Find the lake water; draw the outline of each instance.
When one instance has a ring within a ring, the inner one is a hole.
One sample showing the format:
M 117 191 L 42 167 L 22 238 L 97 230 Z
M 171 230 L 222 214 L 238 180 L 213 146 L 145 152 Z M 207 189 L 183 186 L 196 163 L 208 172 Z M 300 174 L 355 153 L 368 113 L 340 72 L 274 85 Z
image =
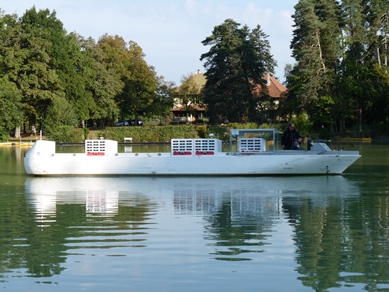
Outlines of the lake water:
M 265 177 L 234 178 L 188 177 L 82 177 L 48 178 L 30 177 L 24 174 L 23 159 L 27 147 L 12 146 L 0 148 L 0 287 L 8 291 L 257 291 L 389 291 L 389 188 L 387 183 L 389 174 L 389 145 L 354 144 L 330 146 L 359 150 L 363 157 L 341 176 Z

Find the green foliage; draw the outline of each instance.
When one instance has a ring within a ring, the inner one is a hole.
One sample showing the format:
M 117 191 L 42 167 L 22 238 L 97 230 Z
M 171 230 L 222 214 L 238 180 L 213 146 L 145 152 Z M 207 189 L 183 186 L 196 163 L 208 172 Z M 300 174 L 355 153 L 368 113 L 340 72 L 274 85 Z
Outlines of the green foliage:
M 281 132 L 282 131 L 285 129 L 283 128 L 282 124 L 276 123 L 278 124 L 270 124 L 265 123 L 261 124 L 258 128 L 263 129 L 276 129 Z
M 101 131 L 101 135 L 106 139 L 111 139 L 119 141 L 124 141 L 124 137 L 131 137 L 133 140 L 133 142 L 169 142 L 173 138 L 195 138 L 199 136 L 194 126 L 174 126 L 152 127 L 142 126 L 144 127 L 111 127 L 104 129 L 106 130 Z
M 9 134 L 5 129 L 0 126 L 0 142 L 6 142 L 8 140 Z
M 203 118 L 199 118 L 198 120 L 197 118 L 196 124 L 207 124 L 208 123 L 208 119 Z
M 311 116 L 311 120 L 316 122 L 314 123 L 320 123 L 326 125 L 331 124 L 333 120 L 332 114 L 333 112 L 333 108 L 336 103 L 334 97 L 330 96 L 326 96 L 324 95 L 315 103 L 314 108 L 315 110 L 316 108 L 316 113 L 313 119 Z
M 229 130 L 227 126 L 223 125 L 210 125 L 208 128 L 208 137 L 209 135 L 209 134 L 213 134 L 215 139 L 216 138 L 225 141 L 229 140 Z
M 87 55 L 93 59 L 92 66 L 90 73 L 92 79 L 87 89 L 91 94 L 94 101 L 94 105 L 90 110 L 90 118 L 94 120 L 98 126 L 102 127 L 113 124 L 116 121 L 120 114 L 120 110 L 119 106 L 115 100 L 116 96 L 121 93 L 124 87 L 124 83 L 122 80 L 122 74 L 125 74 L 124 64 L 125 66 L 124 58 L 126 45 L 123 39 L 117 36 L 113 37 L 104 34 L 99 40 L 97 44 L 92 40 L 83 41 L 83 46 Z
M 56 55 L 56 48 L 61 49 L 61 44 L 60 37 L 65 38 L 65 32 L 61 22 L 55 18 L 55 13 L 51 13 L 47 10 L 36 11 L 35 7 L 26 11 L 20 21 L 21 33 L 17 41 L 18 51 L 24 52 L 17 57 L 18 66 L 15 66 L 12 70 L 15 77 L 13 80 L 17 85 L 21 92 L 23 98 L 22 102 L 25 106 L 25 115 L 29 117 L 31 122 L 42 121 L 46 118 L 47 109 L 54 100 L 65 96 L 59 75 L 53 62 L 60 62 L 61 57 Z M 60 42 L 59 47 L 54 46 L 54 42 Z
M 85 139 L 88 139 L 90 131 L 88 128 L 83 128 L 84 132 L 84 135 Z
M 17 126 L 20 126 L 22 121 L 22 116 L 21 111 L 22 105 L 20 101 L 21 97 L 14 83 L 8 81 L 6 77 L 0 79 L 0 128 L 7 132 Z
M 374 128 L 386 128 L 389 121 L 389 101 L 388 97 L 389 87 L 389 73 L 387 69 L 374 66 L 373 70 L 369 71 L 370 75 L 369 82 L 371 89 L 367 95 L 370 102 L 366 104 L 365 111 L 365 118 L 369 121 L 375 124 Z
M 214 138 L 220 139 L 224 141 L 229 141 L 230 137 L 230 130 L 233 129 L 268 129 L 272 128 L 277 130 L 282 131 L 282 126 L 279 124 L 262 124 L 259 126 L 255 123 L 230 123 L 227 125 L 212 125 L 208 126 L 208 131 L 207 129 L 208 136 L 210 133 L 214 134 Z
M 296 128 L 302 136 L 310 137 L 310 133 L 313 123 L 310 119 L 307 113 L 304 112 L 294 118 L 290 121 L 294 123 Z
M 64 56 L 66 63 L 61 66 L 60 75 L 63 86 L 65 92 L 66 98 L 71 104 L 78 119 L 82 123 L 91 118 L 93 113 L 96 108 L 96 103 L 94 97 L 94 93 L 92 89 L 95 84 L 97 77 L 97 70 L 98 66 L 97 61 L 93 59 L 91 47 L 87 46 L 92 43 L 73 33 L 71 33 L 66 37 L 67 43 L 67 56 L 69 57 Z
M 229 128 L 236 129 L 254 129 L 258 128 L 258 125 L 256 123 L 250 122 L 248 123 L 230 123 L 228 124 Z
M 197 129 L 197 131 L 199 138 L 206 138 L 207 133 L 207 129 L 206 126 L 199 126 L 195 129 Z
M 68 127 L 73 128 L 77 126 L 77 118 L 72 107 L 69 102 L 65 99 L 55 99 L 52 104 L 48 107 L 46 117 L 44 121 L 43 129 L 47 135 L 58 132 L 58 128 L 65 126 L 70 126 Z M 62 132 L 62 130 L 59 131 Z
M 134 42 L 130 42 L 122 54 L 123 58 L 122 63 L 124 67 L 125 71 L 122 75 L 121 78 L 124 84 L 122 92 L 116 96 L 116 100 L 120 108 L 120 117 L 124 119 L 134 114 L 137 119 L 138 116 L 148 112 L 155 99 L 160 99 L 156 93 L 159 87 L 158 80 L 154 71 L 153 67 L 149 66 L 144 59 L 144 54 L 140 46 Z M 120 50 L 123 46 L 120 48 L 115 48 Z
M 79 128 L 75 128 L 71 126 L 59 126 L 57 127 L 52 129 L 52 131 L 47 135 L 48 139 L 59 142 L 84 142 L 85 138 L 86 138 L 84 130 Z
M 163 77 L 158 77 L 158 83 L 157 98 L 154 99 L 150 107 L 149 106 L 150 113 L 154 114 L 155 116 L 159 116 L 159 124 L 163 124 L 163 120 L 170 116 L 174 103 L 174 98 L 176 91 L 176 89 L 173 82 L 169 82 L 165 81 Z
M 291 72 L 288 81 L 288 87 L 291 89 L 290 96 L 294 95 L 298 100 L 300 108 L 295 108 L 296 112 L 307 111 L 313 114 L 312 106 L 320 97 L 321 92 L 326 82 L 322 82 L 326 79 L 326 68 L 323 56 L 320 36 L 320 32 L 323 28 L 323 24 L 316 15 L 317 11 L 315 8 L 315 1 L 299 1 L 295 7 L 296 11 L 293 17 L 296 23 L 296 28 L 293 33 L 293 39 L 291 43 L 292 55 L 296 59 L 297 63 Z M 299 78 L 293 78 L 295 74 Z

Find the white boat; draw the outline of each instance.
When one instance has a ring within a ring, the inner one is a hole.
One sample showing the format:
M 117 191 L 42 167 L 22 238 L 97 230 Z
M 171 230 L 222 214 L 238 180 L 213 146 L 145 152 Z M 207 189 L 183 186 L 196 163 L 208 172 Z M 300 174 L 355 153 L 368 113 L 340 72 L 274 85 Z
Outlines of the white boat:
M 85 140 L 85 153 L 57 153 L 55 141 L 38 140 L 26 154 L 24 161 L 25 170 L 29 174 L 39 176 L 86 175 L 140 175 L 169 176 L 194 175 L 218 176 L 283 175 L 330 175 L 341 174 L 360 157 L 359 151 L 331 150 L 326 143 L 317 143 L 308 145 L 309 150 L 277 150 L 277 129 L 233 129 L 230 133 L 230 151 L 222 151 L 222 141 L 214 138 L 172 139 L 170 152 L 143 153 L 133 153 L 119 152 L 118 142 L 113 140 Z

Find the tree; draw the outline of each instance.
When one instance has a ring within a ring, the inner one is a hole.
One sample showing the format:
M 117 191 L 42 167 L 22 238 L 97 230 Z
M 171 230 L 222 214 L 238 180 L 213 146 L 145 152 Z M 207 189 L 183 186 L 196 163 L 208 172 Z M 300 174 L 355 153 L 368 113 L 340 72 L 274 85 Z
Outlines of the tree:
M 325 0 L 321 1 L 316 1 L 315 10 L 317 16 L 322 25 L 320 28 L 320 38 L 322 59 L 325 66 L 323 85 L 318 93 L 319 93 L 319 97 L 313 106 L 313 112 L 310 113 L 310 118 L 315 121 L 316 129 L 329 128 L 329 133 L 333 132 L 334 130 L 333 126 L 341 113 L 335 104 L 340 97 L 338 88 L 337 79 L 338 74 L 341 72 L 340 63 L 340 54 L 342 50 L 342 30 L 344 27 L 344 23 L 341 18 L 342 14 L 340 4 L 334 0 Z
M 96 80 L 99 80 L 97 69 L 99 67 L 98 61 L 94 59 L 93 53 L 96 46 L 95 42 L 91 38 L 85 39 L 76 33 L 72 33 L 68 35 L 69 54 L 71 55 L 72 65 L 73 70 L 69 70 L 67 75 L 66 96 L 83 128 L 86 127 L 86 121 L 92 118 L 94 112 L 97 107 L 91 88 L 96 87 Z
M 374 124 L 377 130 L 385 132 L 387 128 L 389 121 L 389 101 L 388 97 L 389 87 L 389 74 L 386 68 L 380 67 L 377 63 L 373 69 L 368 71 L 370 75 L 368 80 L 370 87 L 369 94 L 366 98 L 370 100 L 369 104 L 365 110 L 365 118 L 372 124 Z
M 295 23 L 294 37 L 291 43 L 292 52 L 297 62 L 287 78 L 287 85 L 289 89 L 288 105 L 280 107 L 289 112 L 293 109 L 295 113 L 306 111 L 320 129 L 324 125 L 334 131 L 343 131 L 346 117 L 353 118 L 353 111 L 350 111 L 352 100 L 349 95 L 345 94 L 343 74 L 345 73 L 344 61 L 347 54 L 347 23 L 353 23 L 354 20 L 347 19 L 344 7 L 334 0 L 302 0 L 295 6 L 296 10 L 294 15 Z
M 183 105 L 189 106 L 192 104 L 202 104 L 202 91 L 205 84 L 206 80 L 203 74 L 199 73 L 195 75 L 194 74 L 190 74 L 183 76 L 181 80 L 181 84 L 178 88 L 177 93 L 179 100 L 180 98 L 180 103 L 185 104 Z
M 160 117 L 160 123 L 162 126 L 164 118 L 168 118 L 171 113 L 171 109 L 173 108 L 174 102 L 174 98 L 176 95 L 176 88 L 174 82 L 169 82 L 164 80 L 164 79 L 161 75 L 158 79 L 158 89 L 156 93 L 157 97 L 153 102 L 150 108 L 152 114 Z
M 205 46 L 211 46 L 209 51 L 201 55 L 200 60 L 205 62 L 204 66 L 206 69 L 205 75 L 207 79 L 203 92 L 204 96 L 204 101 L 208 107 L 208 112 L 210 119 L 210 123 L 217 123 L 226 119 L 232 122 L 241 122 L 253 119 L 253 114 L 257 109 L 257 102 L 255 93 L 253 91 L 259 84 L 263 89 L 266 82 L 262 79 L 266 71 L 272 72 L 276 63 L 270 53 L 270 45 L 267 39 L 267 35 L 263 33 L 259 25 L 252 32 L 246 25 L 240 28 L 240 24 L 231 19 L 226 19 L 223 24 L 215 27 L 211 35 L 201 42 Z
M 389 2 L 385 0 L 362 0 L 361 5 L 364 24 L 364 27 L 368 28 L 365 33 L 366 33 L 368 42 L 367 55 L 370 60 L 371 64 L 377 62 L 380 67 L 382 66 L 387 67 L 388 65 L 388 45 L 387 45 L 389 33 Z
M 123 76 L 124 87 L 122 92 L 117 96 L 116 101 L 118 102 L 121 112 L 121 117 L 135 116 L 136 120 L 139 115 L 151 115 L 152 113 L 151 106 L 155 100 L 160 100 L 157 94 L 158 88 L 158 80 L 153 67 L 148 65 L 144 59 L 145 56 L 140 46 L 136 42 L 130 41 L 128 49 L 128 62 L 126 65 L 126 72 Z
M 364 26 L 365 20 L 365 16 L 363 12 L 363 7 L 358 3 L 352 0 L 343 0 L 342 4 L 344 15 L 345 26 L 344 31 L 345 52 L 342 61 L 342 74 L 339 76 L 342 87 L 340 88 L 342 100 L 338 104 L 343 103 L 344 107 L 341 108 L 346 111 L 342 114 L 347 114 L 354 119 L 359 121 L 359 131 L 363 130 L 362 129 L 363 109 L 365 108 L 365 104 L 368 100 L 365 98 L 369 88 L 365 79 L 368 75 L 369 67 L 371 64 L 368 57 L 368 53 L 369 41 L 367 31 Z M 339 126 L 340 132 L 346 127 L 344 117 Z
M 94 121 L 95 125 L 104 126 L 111 124 L 119 117 L 120 110 L 114 98 L 123 90 L 124 84 L 122 80 L 122 77 L 125 72 L 124 67 L 125 59 L 125 55 L 123 51 L 124 41 L 120 36 L 114 36 L 103 35 L 96 45 L 92 38 L 84 42 L 85 52 L 92 57 L 94 61 L 94 67 L 91 76 L 95 77 L 94 81 L 89 84 L 87 89 L 91 94 L 95 105 L 90 109 L 91 111 L 90 117 Z
M 8 52 L 10 59 L 7 69 L 10 75 L 10 80 L 15 83 L 20 91 L 25 115 L 31 124 L 39 122 L 41 129 L 53 100 L 57 98 L 64 98 L 63 88 L 57 71 L 52 62 L 52 35 L 57 28 L 63 32 L 62 24 L 56 18 L 55 13 L 50 13 L 47 9 L 37 12 L 34 8 L 27 10 L 20 20 L 16 27 L 20 27 L 19 34 L 14 34 Z
M 22 120 L 22 115 L 21 110 L 22 106 L 20 101 L 21 99 L 20 93 L 16 87 L 14 83 L 10 82 L 6 76 L 2 77 L 4 78 L 0 78 L 0 141 L 4 140 L 8 137 L 10 129 L 20 127 Z
M 12 41 L 13 35 L 20 31 L 15 25 L 17 20 L 15 15 L 3 15 L 3 13 L 0 9 L 0 140 L 2 141 L 8 138 L 10 130 L 16 128 L 20 131 L 20 127 L 22 122 L 22 115 L 21 111 L 22 107 L 21 100 L 21 94 L 17 87 L 10 79 L 10 75 L 7 69 L 9 63 L 15 62 L 10 56 L 15 55 Z
M 295 95 L 291 97 L 299 101 L 300 108 L 295 110 L 298 112 L 307 111 L 308 114 L 313 113 L 313 107 L 315 102 L 319 99 L 321 91 L 325 82 L 326 74 L 326 66 L 323 57 L 323 53 L 321 45 L 320 31 L 324 27 L 315 13 L 315 0 L 303 0 L 298 2 L 295 7 L 295 13 L 293 16 L 295 23 L 295 28 L 293 32 L 293 38 L 291 43 L 292 55 L 296 60 L 297 64 L 292 71 L 288 83 L 288 88 L 290 88 L 290 93 Z

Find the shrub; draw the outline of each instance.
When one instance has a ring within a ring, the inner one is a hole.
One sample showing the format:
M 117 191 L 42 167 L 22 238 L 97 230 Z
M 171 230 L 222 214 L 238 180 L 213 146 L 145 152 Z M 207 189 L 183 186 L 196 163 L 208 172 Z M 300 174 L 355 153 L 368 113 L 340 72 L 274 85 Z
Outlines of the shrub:
M 169 142 L 173 138 L 194 138 L 198 137 L 198 133 L 194 126 L 185 126 L 174 126 L 152 127 L 142 126 L 144 127 L 110 127 L 103 130 L 99 135 L 106 139 L 110 139 L 120 141 L 124 141 L 124 137 L 131 137 L 133 140 L 133 142 Z
M 295 125 L 300 134 L 304 136 L 309 137 L 310 133 L 310 130 L 313 124 L 313 123 L 309 118 L 308 114 L 304 113 L 303 113 L 298 116 L 292 119 L 292 121 Z
M 5 142 L 7 141 L 9 137 L 9 133 L 5 130 L 2 128 L 0 128 L 0 142 Z
M 207 127 L 205 126 L 198 126 L 197 129 L 198 136 L 201 138 L 205 138 L 206 137 Z
M 55 141 L 60 142 L 82 142 L 84 141 L 86 136 L 85 135 L 86 132 L 82 129 L 78 128 L 75 128 L 71 126 L 60 126 L 53 129 L 50 130 L 52 131 L 48 134 L 48 138 Z

